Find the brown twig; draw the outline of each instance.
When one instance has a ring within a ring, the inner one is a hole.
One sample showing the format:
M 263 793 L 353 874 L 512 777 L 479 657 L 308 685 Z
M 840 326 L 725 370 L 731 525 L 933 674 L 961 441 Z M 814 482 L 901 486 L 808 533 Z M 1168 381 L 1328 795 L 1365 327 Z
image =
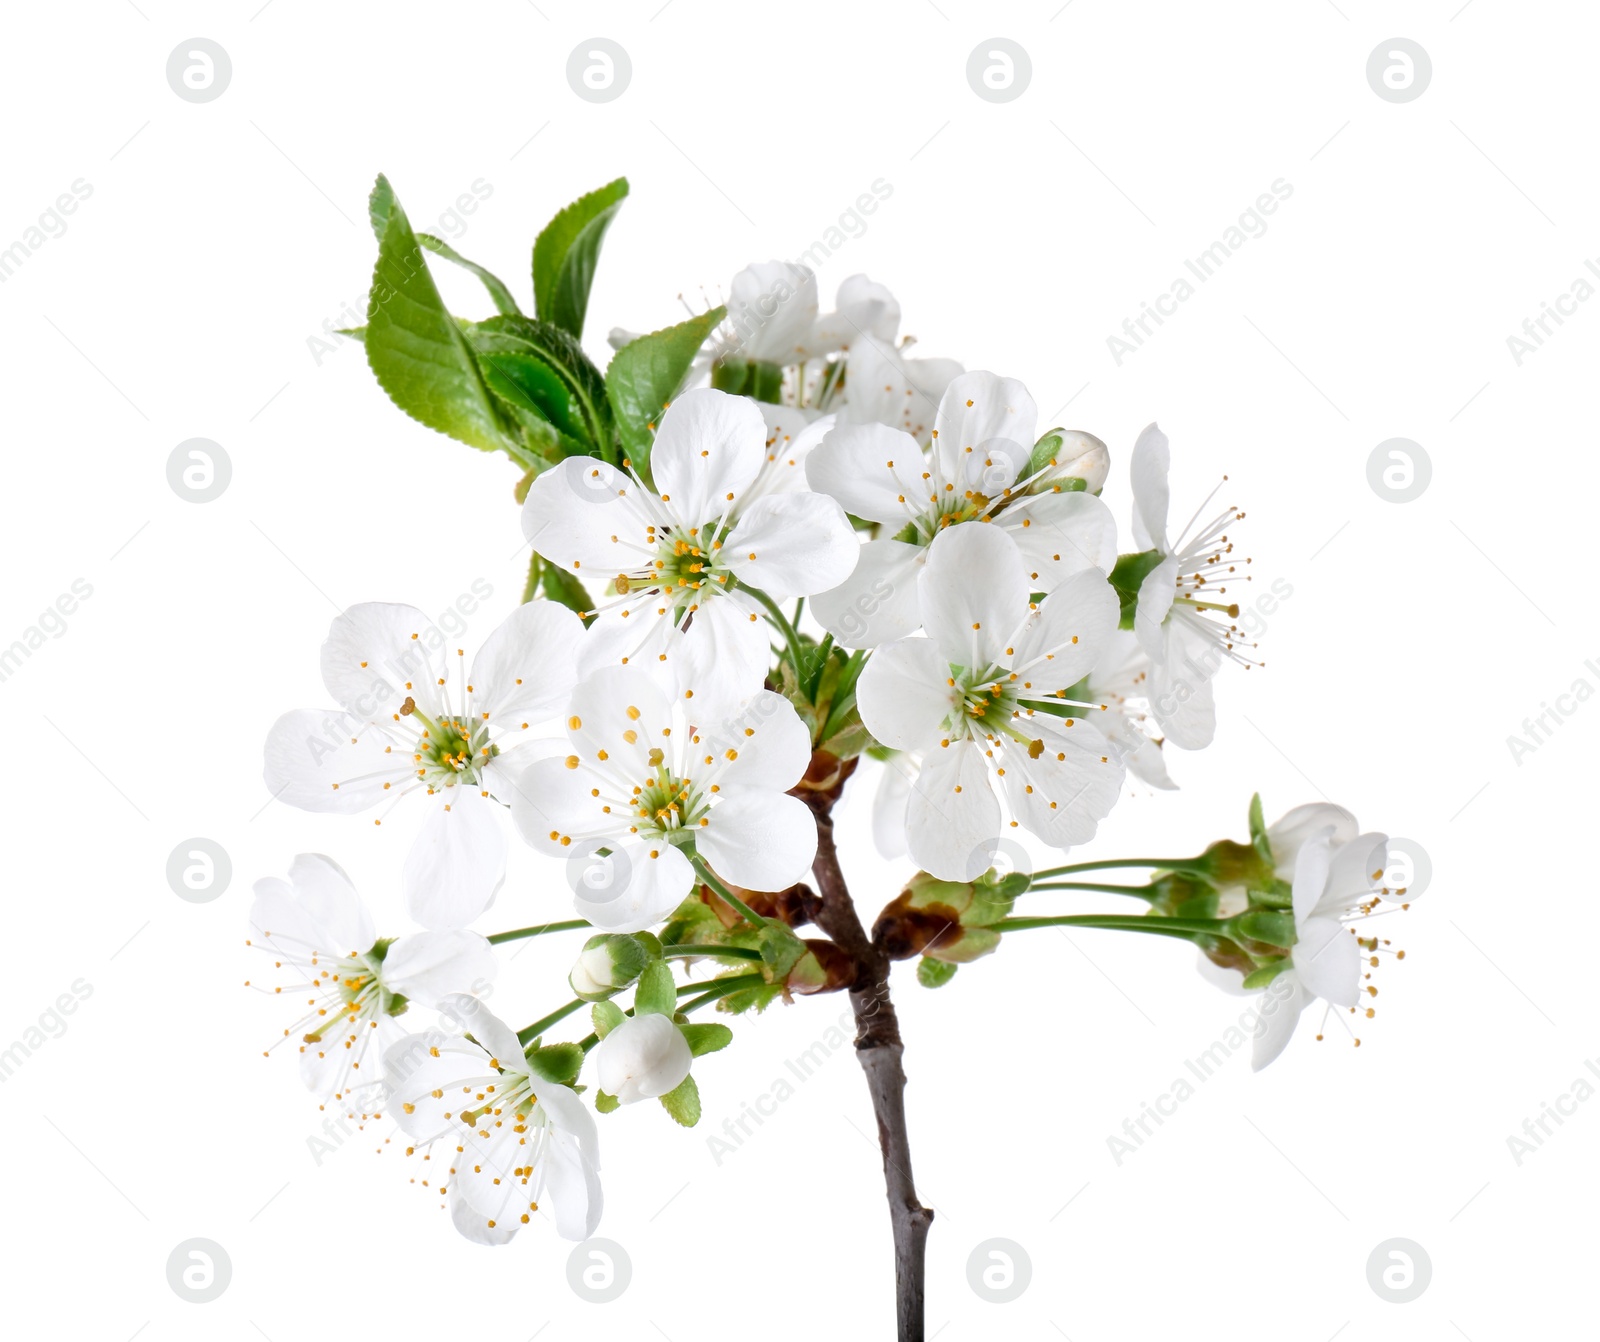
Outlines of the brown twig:
M 925 1244 L 934 1213 L 919 1202 L 914 1185 L 904 1102 L 903 1043 L 889 989 L 890 960 L 884 950 L 874 944 L 860 921 L 840 867 L 833 837 L 832 806 L 850 769 L 845 769 L 832 788 L 798 791 L 816 816 L 818 847 L 813 869 L 819 891 L 812 921 L 854 962 L 855 976 L 850 995 L 857 1028 L 855 1045 L 876 1115 L 894 1243 L 897 1291 L 897 1335 L 900 1342 L 922 1342 L 924 1332 Z

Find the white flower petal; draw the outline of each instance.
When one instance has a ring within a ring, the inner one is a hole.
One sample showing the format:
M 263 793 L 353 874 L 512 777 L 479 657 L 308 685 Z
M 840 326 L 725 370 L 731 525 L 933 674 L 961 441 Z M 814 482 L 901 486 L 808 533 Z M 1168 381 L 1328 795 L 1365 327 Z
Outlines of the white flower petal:
M 654 771 L 649 752 L 669 747 L 670 737 L 666 734 L 673 721 L 671 705 L 664 690 L 644 671 L 631 667 L 605 667 L 586 676 L 571 696 L 565 722 L 573 749 L 583 764 L 633 784 Z
M 1022 627 L 1013 633 L 1014 642 L 1005 649 L 1005 664 L 1034 683 L 1034 698 L 1072 686 L 1085 677 L 1100 658 L 1117 625 L 1121 608 L 1115 592 L 1100 569 L 1089 569 L 1071 578 L 1028 615 Z
M 326 930 L 331 939 L 321 948 L 333 952 L 364 952 L 376 941 L 376 930 L 370 914 L 347 874 L 332 859 L 320 854 L 298 854 L 290 865 L 289 878 L 296 900 L 316 924 Z
M 620 819 L 611 823 L 601 809 L 604 797 L 626 790 L 610 772 L 586 766 L 570 767 L 563 756 L 534 760 L 517 775 L 510 799 L 512 818 L 525 843 L 549 857 L 570 858 L 574 853 L 588 851 L 587 841 L 599 835 L 617 832 L 624 828 Z
M 961 363 L 943 359 L 908 360 L 891 342 L 867 334 L 856 339 L 850 348 L 844 406 L 839 416 L 842 423 L 879 423 L 907 432 L 919 445 L 928 443 L 938 407 L 949 385 L 964 372 Z
M 872 819 L 874 843 L 879 855 L 890 860 L 902 858 L 907 854 L 906 807 L 917 768 L 905 755 L 897 753 L 882 764 L 879 783 L 874 796 Z
M 1359 999 L 1360 951 L 1355 936 L 1336 918 L 1312 917 L 1297 923 L 1298 940 L 1291 950 L 1294 969 L 1308 992 L 1341 1008 L 1355 1007 Z
M 1305 991 L 1292 967 L 1280 973 L 1261 994 L 1252 1053 L 1252 1071 L 1260 1071 L 1280 1055 L 1292 1037 L 1307 1000 Z
M 999 513 L 994 522 L 1018 544 L 1033 590 L 1050 592 L 1073 575 L 1096 567 L 1109 572 L 1117 560 L 1117 536 L 1115 520 L 1109 508 L 1093 494 L 1078 491 L 1035 495 L 1012 504 Z
M 1327 833 L 1335 845 L 1341 845 L 1358 836 L 1360 826 L 1353 814 L 1344 808 L 1330 803 L 1320 802 L 1300 805 L 1292 809 L 1267 828 L 1267 836 L 1276 864 L 1276 874 L 1280 879 L 1291 880 L 1300 848 L 1306 841 Z
M 950 669 L 948 661 L 929 638 L 913 637 L 882 645 L 868 660 L 857 683 L 857 701 L 863 724 L 876 740 L 896 750 L 915 750 L 933 744 L 945 719 L 959 703 L 959 696 L 948 684 Z
M 1110 813 L 1119 798 L 1125 769 L 1117 753 L 1090 720 L 1065 720 L 1038 713 L 1025 716 L 1017 725 L 1025 734 L 1032 732 L 1043 745 L 1036 760 L 1020 745 L 1007 745 L 1003 761 L 1006 771 L 1003 781 L 1011 807 L 1022 824 L 1047 843 L 1062 849 L 1091 841 L 1100 821 Z
M 620 571 L 633 569 L 639 560 L 636 546 L 645 542 L 645 526 L 653 515 L 648 493 L 630 476 L 593 457 L 569 457 L 537 476 L 530 486 L 521 514 L 522 532 L 537 553 L 556 566 L 598 583 L 607 582 Z
M 743 592 L 734 591 L 703 602 L 675 650 L 677 682 L 687 703 L 691 701 L 695 716 L 703 714 L 710 720 L 738 711 L 762 688 L 771 659 L 771 641 L 775 634 L 758 605 Z
M 1213 686 L 1208 678 L 1183 678 L 1171 663 L 1158 662 L 1151 667 L 1149 703 L 1151 714 L 1165 734 L 1166 740 L 1184 750 L 1198 750 L 1207 747 L 1214 740 L 1216 720 Z
M 931 749 L 914 784 L 907 805 L 906 824 L 909 853 L 922 869 L 941 880 L 974 880 L 991 866 L 995 843 L 1004 831 L 1000 806 L 991 786 L 987 766 L 979 746 L 964 740 Z
M 721 356 L 746 361 L 789 365 L 806 356 L 819 307 L 816 276 L 807 266 L 775 260 L 753 264 L 736 273 L 730 283 Z
M 355 814 L 397 794 L 399 786 L 414 780 L 410 753 L 390 749 L 390 740 L 375 727 L 353 721 L 338 709 L 290 711 L 276 721 L 265 743 L 263 778 L 271 795 L 284 803 L 310 812 Z
M 866 424 L 840 424 L 827 433 L 806 459 L 806 477 L 812 489 L 837 500 L 850 514 L 891 526 L 901 526 L 932 507 L 931 488 L 926 477 L 926 454 L 907 433 L 877 423 Z
M 521 605 L 489 635 L 473 661 L 469 684 L 475 709 L 487 715 L 491 726 L 510 731 L 547 719 L 566 702 L 577 682 L 576 653 L 585 632 L 578 615 L 553 601 L 536 600 Z
M 724 516 L 740 494 L 754 481 L 765 459 L 766 425 L 754 401 L 710 388 L 699 388 L 682 393 L 663 414 L 651 454 L 651 470 L 657 491 L 674 515 L 689 526 L 699 526 Z
M 481 994 L 495 981 L 499 963 L 492 947 L 482 935 L 463 929 L 434 932 L 422 932 L 399 938 L 388 949 L 382 965 L 382 981 L 392 991 L 432 1008 L 444 998 L 455 993 Z
M 1133 450 L 1130 465 L 1131 486 L 1134 500 L 1133 530 L 1140 552 L 1155 548 L 1166 554 L 1169 549 L 1166 531 L 1169 506 L 1169 484 L 1170 453 L 1167 436 L 1152 422 L 1140 435 Z
M 851 648 L 871 648 L 916 632 L 921 623 L 917 578 L 926 555 L 924 548 L 888 538 L 865 543 L 849 578 L 832 590 L 815 595 L 810 605 L 813 616 L 841 645 Z
M 637 932 L 662 921 L 693 891 L 695 880 L 691 862 L 675 847 L 663 841 L 612 843 L 610 857 L 592 859 L 575 882 L 574 907 L 579 916 L 607 932 Z
M 736 716 L 710 727 L 697 727 L 697 741 L 712 764 L 717 767 L 717 780 L 724 791 L 740 788 L 761 788 L 783 793 L 797 784 L 811 765 L 811 735 L 791 703 L 782 695 L 762 688 Z M 697 772 L 695 759 L 690 762 L 691 775 Z
M 724 544 L 724 562 L 741 581 L 764 592 L 776 601 L 783 601 L 833 588 L 848 579 L 856 564 L 861 547 L 841 505 L 825 494 L 807 492 L 767 496 L 746 510 Z
M 1020 553 L 1011 538 L 993 525 L 973 522 L 947 527 L 928 548 L 928 558 L 918 579 L 918 598 L 925 630 L 948 662 L 980 671 L 992 665 L 1005 665 L 1010 637 L 1028 613 L 1029 591 Z
M 438 655 L 446 640 L 430 618 L 414 606 L 374 602 L 354 605 L 334 619 L 320 653 L 323 681 L 336 702 L 360 720 L 387 719 L 409 694 L 427 711 L 441 702 L 436 678 L 449 676 Z
M 1302 844 L 1297 855 L 1292 882 L 1293 911 L 1297 923 L 1310 918 L 1326 889 L 1332 860 L 1331 829 L 1324 829 Z
M 600 1221 L 603 1208 L 603 1200 L 597 1165 L 559 1130 L 553 1134 L 545 1154 L 542 1174 L 553 1214 L 557 1232 L 563 1239 L 581 1241 L 591 1238 Z M 549 1087 L 548 1092 L 552 1094 L 561 1087 Z M 546 1092 L 540 1092 L 542 1104 Z
M 775 892 L 785 890 L 805 877 L 815 857 L 817 842 L 816 820 L 809 807 L 796 798 L 783 793 L 751 789 L 729 794 L 710 811 L 710 824 L 697 833 L 696 850 L 722 879 L 748 890 Z
M 506 840 L 495 811 L 502 809 L 469 787 L 454 787 L 439 801 L 406 857 L 402 882 L 407 909 L 412 919 L 432 930 L 464 927 L 489 907 L 504 879 Z
M 941 398 L 935 426 L 934 452 L 939 461 L 943 480 L 954 483 L 958 490 L 987 483 L 986 493 L 993 494 L 1012 483 L 1026 465 L 1036 440 L 1037 408 L 1022 382 L 981 371 L 962 374 L 951 382 Z
M 1164 660 L 1168 653 L 1166 620 L 1172 609 L 1177 590 L 1178 560 L 1170 556 L 1148 572 L 1140 585 L 1135 613 L 1135 633 L 1143 650 L 1155 663 Z

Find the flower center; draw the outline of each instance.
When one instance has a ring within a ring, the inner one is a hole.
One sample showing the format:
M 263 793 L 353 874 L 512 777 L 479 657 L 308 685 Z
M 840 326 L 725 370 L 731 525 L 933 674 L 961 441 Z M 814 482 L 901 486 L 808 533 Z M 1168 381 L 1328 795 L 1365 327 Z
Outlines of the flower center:
M 655 545 L 655 556 L 649 564 L 633 572 L 617 574 L 614 584 L 618 595 L 626 595 L 635 590 L 657 591 L 681 611 L 694 608 L 703 595 L 730 590 L 733 580 L 732 571 L 721 562 L 722 530 L 716 526 L 659 528 L 653 525 L 648 528 L 649 539 Z
M 408 697 L 401 709 L 401 715 L 415 717 L 424 725 L 413 752 L 416 776 L 426 782 L 431 790 L 458 784 L 478 785 L 482 768 L 499 752 L 498 746 L 491 743 L 486 722 L 461 716 L 440 715 L 437 720 L 431 719 L 417 708 L 413 699 Z
M 641 787 L 635 787 L 632 802 L 637 821 L 635 828 L 642 834 L 677 843 L 686 842 L 709 812 L 709 804 L 688 778 L 679 776 L 662 763 L 654 776 Z

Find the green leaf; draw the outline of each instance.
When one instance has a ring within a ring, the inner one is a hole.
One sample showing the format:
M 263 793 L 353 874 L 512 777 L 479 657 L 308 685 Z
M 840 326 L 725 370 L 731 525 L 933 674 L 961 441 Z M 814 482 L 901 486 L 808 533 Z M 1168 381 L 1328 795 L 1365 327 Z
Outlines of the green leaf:
M 917 969 L 918 983 L 927 988 L 938 988 L 949 982 L 955 975 L 959 966 L 923 957 L 919 962 Z
M 575 1043 L 560 1043 L 535 1049 L 526 1055 L 532 1074 L 548 1081 L 564 1084 L 569 1084 L 576 1080 L 585 1056 L 580 1046 Z
M 369 195 L 368 206 L 369 220 L 375 236 L 381 245 L 389 217 L 396 204 L 392 188 L 386 177 L 380 173 Z
M 612 1030 L 624 1022 L 626 1015 L 622 1009 L 612 1001 L 602 1001 L 594 1004 L 591 1010 L 591 1018 L 595 1032 L 602 1040 Z
M 596 617 L 593 602 L 580 580 L 575 576 L 553 564 L 545 563 L 541 577 L 541 589 L 545 597 L 572 610 L 582 618 L 586 628 Z
M 677 996 L 676 981 L 666 961 L 655 961 L 646 967 L 641 976 L 635 992 L 634 1012 L 637 1017 L 656 1013 L 671 1016 L 675 1011 Z
M 614 1112 L 620 1107 L 620 1102 L 616 1097 L 601 1091 L 597 1090 L 595 1094 L 595 1106 L 597 1111 L 603 1114 Z
M 615 353 L 604 377 L 622 448 L 633 470 L 648 482 L 649 460 L 656 426 L 664 409 L 678 393 L 689 374 L 694 359 L 713 329 L 722 321 L 727 309 L 718 307 L 678 324 L 638 337 Z
M 425 425 L 484 451 L 506 450 L 519 457 L 525 455 L 520 445 L 511 437 L 479 370 L 479 364 L 465 335 L 444 306 L 402 208 L 381 176 L 372 198 L 384 201 L 382 231 L 370 296 L 365 344 L 368 360 L 381 386 L 399 408 Z M 374 221 L 381 216 L 374 206 Z
M 603 237 L 629 188 L 625 178 L 620 178 L 568 205 L 550 221 L 536 239 L 532 259 L 532 276 L 537 316 L 581 338 L 590 290 Z
M 660 1097 L 661 1104 L 677 1123 L 686 1127 L 692 1127 L 697 1124 L 701 1115 L 701 1104 L 698 1089 L 693 1076 L 689 1075 L 673 1090 Z
M 548 421 L 564 437 L 559 455 L 598 454 L 610 462 L 616 459 L 604 378 L 573 337 L 557 327 L 522 316 L 501 315 L 464 326 L 465 333 L 485 370 L 486 379 L 504 404 Z
M 679 1028 L 689 1045 L 691 1054 L 696 1057 L 725 1048 L 733 1039 L 732 1031 L 727 1026 L 713 1023 L 679 1025 Z
M 415 237 L 422 246 L 474 274 L 483 284 L 499 312 L 506 315 L 521 316 L 520 310 L 506 285 L 488 270 L 463 257 L 444 241 L 431 234 L 419 233 Z

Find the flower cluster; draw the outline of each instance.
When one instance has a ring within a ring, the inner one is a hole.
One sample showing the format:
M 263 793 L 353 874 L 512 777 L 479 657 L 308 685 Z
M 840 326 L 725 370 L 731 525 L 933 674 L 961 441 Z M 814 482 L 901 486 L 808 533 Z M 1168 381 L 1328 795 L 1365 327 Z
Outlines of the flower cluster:
M 703 1007 L 730 1014 L 844 989 L 882 1009 L 889 962 L 920 956 L 919 981 L 935 988 L 1021 931 L 1063 924 L 1148 932 L 1192 940 L 1209 975 L 1231 991 L 1264 992 L 1256 1066 L 1279 1055 L 1309 1002 L 1357 1012 L 1385 943 L 1355 928 L 1387 899 L 1385 842 L 1336 806 L 1301 807 L 1270 828 L 1253 805 L 1249 844 L 1221 841 L 1193 860 L 1097 860 L 1031 873 L 1001 870 L 1020 837 L 1061 852 L 1087 843 L 1129 787 L 1173 789 L 1164 748 L 1203 749 L 1217 730 L 1213 679 L 1225 664 L 1260 665 L 1240 630 L 1237 587 L 1251 578 L 1231 534 L 1242 513 L 1204 501 L 1176 537 L 1168 523 L 1170 445 L 1152 423 L 1128 457 L 1127 549 L 1106 499 L 1113 453 L 1092 433 L 1039 426 L 1035 400 L 1014 378 L 911 356 L 893 294 L 861 275 L 846 279 L 829 314 L 806 267 L 772 261 L 739 272 L 726 303 L 649 335 L 613 331 L 611 366 L 602 374 L 579 344 L 596 250 L 627 184 L 615 183 L 565 209 L 535 244 L 535 318 L 480 266 L 499 315 L 470 323 L 446 313 L 416 247 L 463 259 L 416 234 L 381 177 L 371 207 L 384 285 L 360 334 L 384 390 L 416 419 L 518 463 L 521 533 L 531 549 L 524 599 L 469 656 L 416 606 L 371 601 L 334 619 L 319 661 L 331 708 L 287 712 L 267 736 L 264 779 L 275 798 L 301 809 L 410 823 L 400 896 L 419 932 L 384 937 L 339 866 L 316 854 L 257 884 L 250 936 L 285 972 L 264 991 L 305 995 L 282 1038 L 297 1039 L 305 1084 L 363 1121 L 390 1115 L 464 1237 L 500 1245 L 542 1213 L 567 1238 L 587 1238 L 601 1215 L 597 1115 L 653 1100 L 685 1127 L 702 1112 L 692 1061 L 731 1042 L 728 1027 L 691 1019 Z M 845 888 L 832 843 L 832 812 L 863 757 L 881 768 L 871 821 L 879 849 L 918 868 L 867 929 Z M 589 933 L 568 975 L 572 999 L 519 1030 L 490 1012 L 499 944 L 572 929 Z M 529 890 L 534 924 L 485 936 L 473 930 L 506 884 L 509 835 L 565 871 L 571 906 Z M 1094 890 L 1145 901 L 1139 914 L 1019 914 L 1018 899 Z M 1065 880 L 1119 865 L 1153 869 L 1144 888 Z M 574 1041 L 550 1033 L 581 1010 L 593 1029 Z M 876 1049 L 883 1020 L 863 1023 L 860 1048 Z

